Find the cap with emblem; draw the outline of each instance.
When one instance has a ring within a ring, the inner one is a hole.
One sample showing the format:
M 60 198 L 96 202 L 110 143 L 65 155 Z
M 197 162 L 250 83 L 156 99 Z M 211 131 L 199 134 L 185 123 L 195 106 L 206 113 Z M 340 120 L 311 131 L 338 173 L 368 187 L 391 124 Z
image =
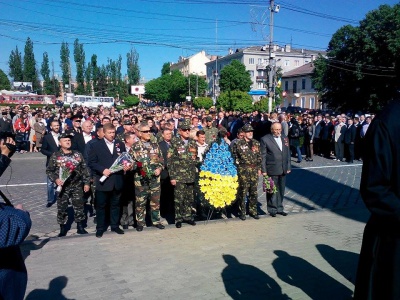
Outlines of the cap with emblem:
M 209 122 L 213 121 L 213 118 L 211 116 L 207 116 L 206 119 L 207 122 Z
M 178 128 L 181 129 L 191 129 L 191 122 L 188 120 L 184 120 L 180 122 L 179 121 Z
M 254 131 L 253 127 L 249 124 L 245 124 L 242 128 L 243 131 L 245 132 L 249 132 Z
M 74 137 L 70 134 L 64 133 L 60 134 L 59 133 L 58 140 L 59 140 L 63 138 L 68 138 L 72 139 Z
M 124 120 L 123 123 L 123 125 L 132 125 L 132 121 L 130 120 Z

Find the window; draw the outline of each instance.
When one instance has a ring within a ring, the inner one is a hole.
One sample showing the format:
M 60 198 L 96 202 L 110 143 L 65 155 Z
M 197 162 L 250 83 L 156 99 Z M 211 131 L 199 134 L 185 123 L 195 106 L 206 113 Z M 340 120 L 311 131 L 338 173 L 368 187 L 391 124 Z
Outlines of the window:
M 295 66 L 300 66 L 300 64 L 299 60 L 295 60 Z
M 260 89 L 264 89 L 265 87 L 264 82 L 258 82 L 257 84 L 257 88 Z
M 247 72 L 249 72 L 251 78 L 255 77 L 254 76 L 254 72 L 255 71 L 251 70 Z
M 306 99 L 305 97 L 301 97 L 301 105 L 300 103 L 301 108 L 304 108 L 305 107 L 305 103 Z
M 289 60 L 285 60 L 284 65 L 285 66 L 290 66 L 290 61 Z
M 254 65 L 254 58 L 249 58 L 249 65 Z
M 263 61 L 263 59 L 262 58 L 258 58 L 258 64 L 261 65 Z
M 315 98 L 314 97 L 310 97 L 310 101 L 309 99 L 310 103 L 309 108 L 311 109 L 315 109 Z
M 293 93 L 297 93 L 297 80 L 294 80 L 293 83 Z
M 302 90 L 305 90 L 306 88 L 306 79 L 303 78 L 302 81 Z
M 292 106 L 296 106 L 296 98 L 292 98 L 291 106 L 292 104 Z
M 264 71 L 262 70 L 258 70 L 258 76 L 264 76 Z
M 289 89 L 289 81 L 285 81 L 285 91 L 288 91 Z

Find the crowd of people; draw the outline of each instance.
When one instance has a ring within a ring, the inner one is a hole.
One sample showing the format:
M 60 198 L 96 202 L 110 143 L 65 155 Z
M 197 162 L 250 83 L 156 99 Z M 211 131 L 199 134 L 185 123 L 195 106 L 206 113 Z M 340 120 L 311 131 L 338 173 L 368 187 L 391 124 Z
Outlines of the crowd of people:
M 88 202 L 93 206 L 93 215 L 96 219 L 97 236 L 101 237 L 109 224 L 112 231 L 121 234 L 132 225 L 141 232 L 146 224 L 147 207 L 152 225 L 160 229 L 164 228 L 159 216 L 172 220 L 179 229 L 184 222 L 194 226 L 197 220 L 206 218 L 205 210 L 207 205 L 198 188 L 198 172 L 204 154 L 214 141 L 224 141 L 229 145 L 237 167 L 239 186 L 236 203 L 230 212 L 245 220 L 246 216 L 245 200 L 249 202 L 249 215 L 257 220 L 257 188 L 259 175 L 270 176 L 278 189 L 277 193 L 267 194 L 267 205 L 269 214 L 274 217 L 278 214 L 286 216 L 282 204 L 286 174 L 290 173 L 290 157 L 296 157 L 299 164 L 304 160 L 312 162 L 315 154 L 337 161 L 353 162 L 362 159 L 362 143 L 373 115 L 363 115 L 352 117 L 341 115 L 316 114 L 290 115 L 274 113 L 269 114 L 260 112 L 244 113 L 211 109 L 195 109 L 190 106 L 162 107 L 138 107 L 127 109 L 105 108 L 101 106 L 95 109 L 80 107 L 32 109 L 27 105 L 14 108 L 3 107 L 0 123 L 0 132 L 15 132 L 18 153 L 39 151 L 46 156 L 47 188 L 47 208 L 57 202 L 57 221 L 60 225 L 60 236 L 66 235 L 67 207 L 72 203 L 78 234 L 87 233 L 84 227 L 84 204 Z M 119 155 L 126 152 L 133 156 L 133 164 L 125 167 L 123 171 L 112 173 L 110 167 Z M 65 160 L 73 164 L 73 178 L 61 178 L 60 168 Z M 278 160 L 280 164 L 278 169 L 271 168 Z M 105 175 L 106 181 L 100 180 Z

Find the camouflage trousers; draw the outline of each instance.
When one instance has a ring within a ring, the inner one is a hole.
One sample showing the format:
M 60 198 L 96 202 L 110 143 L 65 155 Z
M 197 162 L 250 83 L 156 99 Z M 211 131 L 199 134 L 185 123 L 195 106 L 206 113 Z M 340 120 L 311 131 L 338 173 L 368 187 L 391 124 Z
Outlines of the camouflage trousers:
M 257 171 L 251 168 L 239 167 L 238 177 L 239 181 L 239 186 L 237 198 L 238 202 L 239 213 L 245 216 L 246 212 L 246 208 L 245 201 L 247 193 L 248 193 L 249 208 L 249 213 L 252 215 L 257 215 L 257 209 L 258 197 L 257 193 L 258 183 L 258 175 Z
M 150 201 L 151 220 L 153 225 L 160 224 L 160 181 L 159 176 L 150 180 L 135 180 L 135 190 L 136 198 L 135 209 L 136 215 L 137 225 L 143 226 L 145 225 L 146 209 L 147 201 Z
M 83 189 L 82 185 L 70 185 L 65 188 L 60 197 L 57 198 L 57 220 L 58 224 L 66 224 L 68 215 L 67 211 L 68 207 L 68 200 L 71 199 L 72 206 L 74 211 L 74 219 L 77 223 L 85 220 L 84 207 L 84 203 L 82 199 L 83 195 Z
M 175 188 L 174 192 L 175 212 L 175 222 L 179 222 L 193 220 L 192 213 L 192 208 L 194 200 L 194 183 L 185 183 L 177 182 Z

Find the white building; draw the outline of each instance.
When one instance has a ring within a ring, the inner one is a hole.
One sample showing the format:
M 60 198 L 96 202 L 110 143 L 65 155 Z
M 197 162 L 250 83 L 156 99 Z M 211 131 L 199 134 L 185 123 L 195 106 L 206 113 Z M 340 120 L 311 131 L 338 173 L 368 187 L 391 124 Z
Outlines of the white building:
M 179 56 L 179 61 L 170 65 L 170 70 L 178 70 L 186 77 L 190 75 L 188 74 L 194 74 L 200 76 L 205 77 L 206 73 L 206 63 L 210 62 L 212 57 L 211 56 L 206 54 L 205 51 L 202 51 L 188 57 Z

